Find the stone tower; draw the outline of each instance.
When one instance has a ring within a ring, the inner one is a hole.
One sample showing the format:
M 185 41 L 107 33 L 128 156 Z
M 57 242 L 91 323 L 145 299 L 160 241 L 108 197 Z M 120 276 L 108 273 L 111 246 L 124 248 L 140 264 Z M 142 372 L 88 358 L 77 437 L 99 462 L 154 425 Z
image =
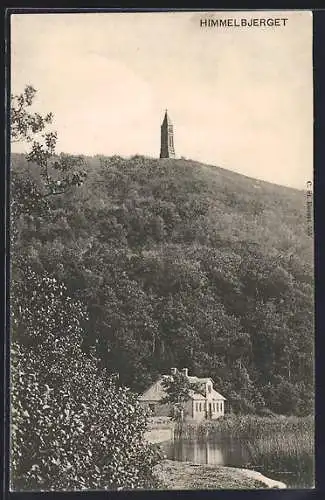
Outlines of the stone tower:
M 161 127 L 161 141 L 160 158 L 175 158 L 174 142 L 173 127 L 172 123 L 169 117 L 166 109 L 165 115 Z

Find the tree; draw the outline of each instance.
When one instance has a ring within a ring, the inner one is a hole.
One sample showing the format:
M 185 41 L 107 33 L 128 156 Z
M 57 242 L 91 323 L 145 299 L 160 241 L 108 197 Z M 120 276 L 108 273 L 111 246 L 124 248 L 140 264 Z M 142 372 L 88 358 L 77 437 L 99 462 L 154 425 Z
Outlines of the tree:
M 190 400 L 192 392 L 200 391 L 200 388 L 198 384 L 191 383 L 188 377 L 184 374 L 178 371 L 176 371 L 173 375 L 166 377 L 162 380 L 162 386 L 165 392 L 166 392 L 166 396 L 161 399 L 161 404 L 172 404 L 174 408 L 172 418 L 174 418 L 178 423 L 182 423 L 184 417 L 185 411 L 185 404 Z
M 12 218 L 16 218 L 23 214 L 32 214 L 48 207 L 47 197 L 62 194 L 73 188 L 82 184 L 86 177 L 85 162 L 81 156 L 74 156 L 61 153 L 60 155 L 56 155 L 57 132 L 46 129 L 53 121 L 53 114 L 49 113 L 44 115 L 30 110 L 33 104 L 37 91 L 33 86 L 27 85 L 22 93 L 15 95 L 11 94 L 11 121 L 10 125 L 11 143 L 20 142 L 26 142 L 31 147 L 26 157 L 27 161 L 37 166 L 37 172 L 40 183 L 33 178 L 30 171 L 19 175 L 13 173 L 11 181 L 11 194 L 12 198 L 11 209 Z
M 42 132 L 47 124 L 52 124 L 53 114 L 49 113 L 43 116 L 36 112 L 30 113 L 28 109 L 32 106 L 36 93 L 35 87 L 27 85 L 22 93 L 17 95 L 11 94 L 11 111 L 10 115 L 11 119 L 11 143 L 26 141 L 30 144 L 35 138 L 35 134 Z

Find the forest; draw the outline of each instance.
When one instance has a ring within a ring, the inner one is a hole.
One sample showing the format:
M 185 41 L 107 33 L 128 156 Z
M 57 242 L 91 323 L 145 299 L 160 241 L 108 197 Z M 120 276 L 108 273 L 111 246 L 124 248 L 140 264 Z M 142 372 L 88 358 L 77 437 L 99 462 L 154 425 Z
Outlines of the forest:
M 186 159 L 157 159 L 137 155 L 129 158 L 97 156 L 80 157 L 86 177 L 78 187 L 57 192 L 55 196 L 43 197 L 42 202 L 21 211 L 15 222 L 15 243 L 12 256 L 28 262 L 28 272 L 51 276 L 66 287 L 67 295 L 85 307 L 86 315 L 81 320 L 84 353 L 95 350 L 100 366 L 109 373 L 118 375 L 120 384 L 140 393 L 161 374 L 169 372 L 171 367 L 188 368 L 191 374 L 212 377 L 217 390 L 225 396 L 232 411 L 243 413 L 269 413 L 305 415 L 312 413 L 314 396 L 313 239 L 308 235 L 305 192 L 254 179 L 217 167 Z M 19 206 L 19 195 L 26 201 L 26 186 L 36 192 L 41 189 L 42 179 L 31 155 L 11 154 L 12 197 Z M 20 266 L 16 279 L 26 282 L 24 266 Z M 65 154 L 55 155 L 64 171 Z M 51 165 L 55 181 L 55 161 Z M 42 211 L 42 203 L 48 208 Z

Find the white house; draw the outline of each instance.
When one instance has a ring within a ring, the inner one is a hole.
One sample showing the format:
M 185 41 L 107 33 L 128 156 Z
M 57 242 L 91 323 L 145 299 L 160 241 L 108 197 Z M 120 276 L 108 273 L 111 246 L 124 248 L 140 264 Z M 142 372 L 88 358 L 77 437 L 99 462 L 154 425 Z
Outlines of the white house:
M 188 375 L 188 368 L 183 368 L 182 373 L 189 378 L 190 383 L 194 384 L 199 390 L 190 391 L 190 398 L 185 407 L 185 419 L 192 419 L 197 421 L 207 419 L 216 419 L 224 415 L 224 402 L 227 399 L 214 389 L 213 385 L 213 381 L 210 377 L 202 378 Z M 173 410 L 171 405 L 165 404 L 161 404 L 161 401 L 166 394 L 163 387 L 162 382 L 164 378 L 173 376 L 178 369 L 172 367 L 170 375 L 163 375 L 142 394 L 139 399 L 142 405 L 150 410 L 153 416 L 170 416 Z

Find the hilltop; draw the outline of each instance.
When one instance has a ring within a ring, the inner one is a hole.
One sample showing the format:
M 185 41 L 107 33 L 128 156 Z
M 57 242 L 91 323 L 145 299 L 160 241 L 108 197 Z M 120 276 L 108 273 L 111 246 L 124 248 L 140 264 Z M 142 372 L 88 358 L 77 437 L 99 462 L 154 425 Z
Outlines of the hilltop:
M 265 406 L 275 412 L 304 414 L 311 411 L 313 402 L 313 271 L 312 238 L 307 235 L 305 192 L 253 179 L 218 167 L 180 159 L 153 159 L 137 156 L 130 158 L 96 156 L 86 159 L 88 177 L 82 188 L 51 200 L 56 216 L 50 221 L 40 214 L 21 220 L 19 245 L 22 254 L 27 253 L 36 268 L 48 270 L 67 285 L 71 294 L 85 302 L 90 320 L 85 323 L 85 348 L 95 345 L 102 364 L 112 372 L 119 372 L 121 382 L 140 392 L 160 373 L 168 372 L 171 366 L 186 367 L 198 376 L 209 375 L 234 408 L 243 411 L 262 411 Z M 28 165 L 22 155 L 12 155 L 13 170 L 22 173 Z

